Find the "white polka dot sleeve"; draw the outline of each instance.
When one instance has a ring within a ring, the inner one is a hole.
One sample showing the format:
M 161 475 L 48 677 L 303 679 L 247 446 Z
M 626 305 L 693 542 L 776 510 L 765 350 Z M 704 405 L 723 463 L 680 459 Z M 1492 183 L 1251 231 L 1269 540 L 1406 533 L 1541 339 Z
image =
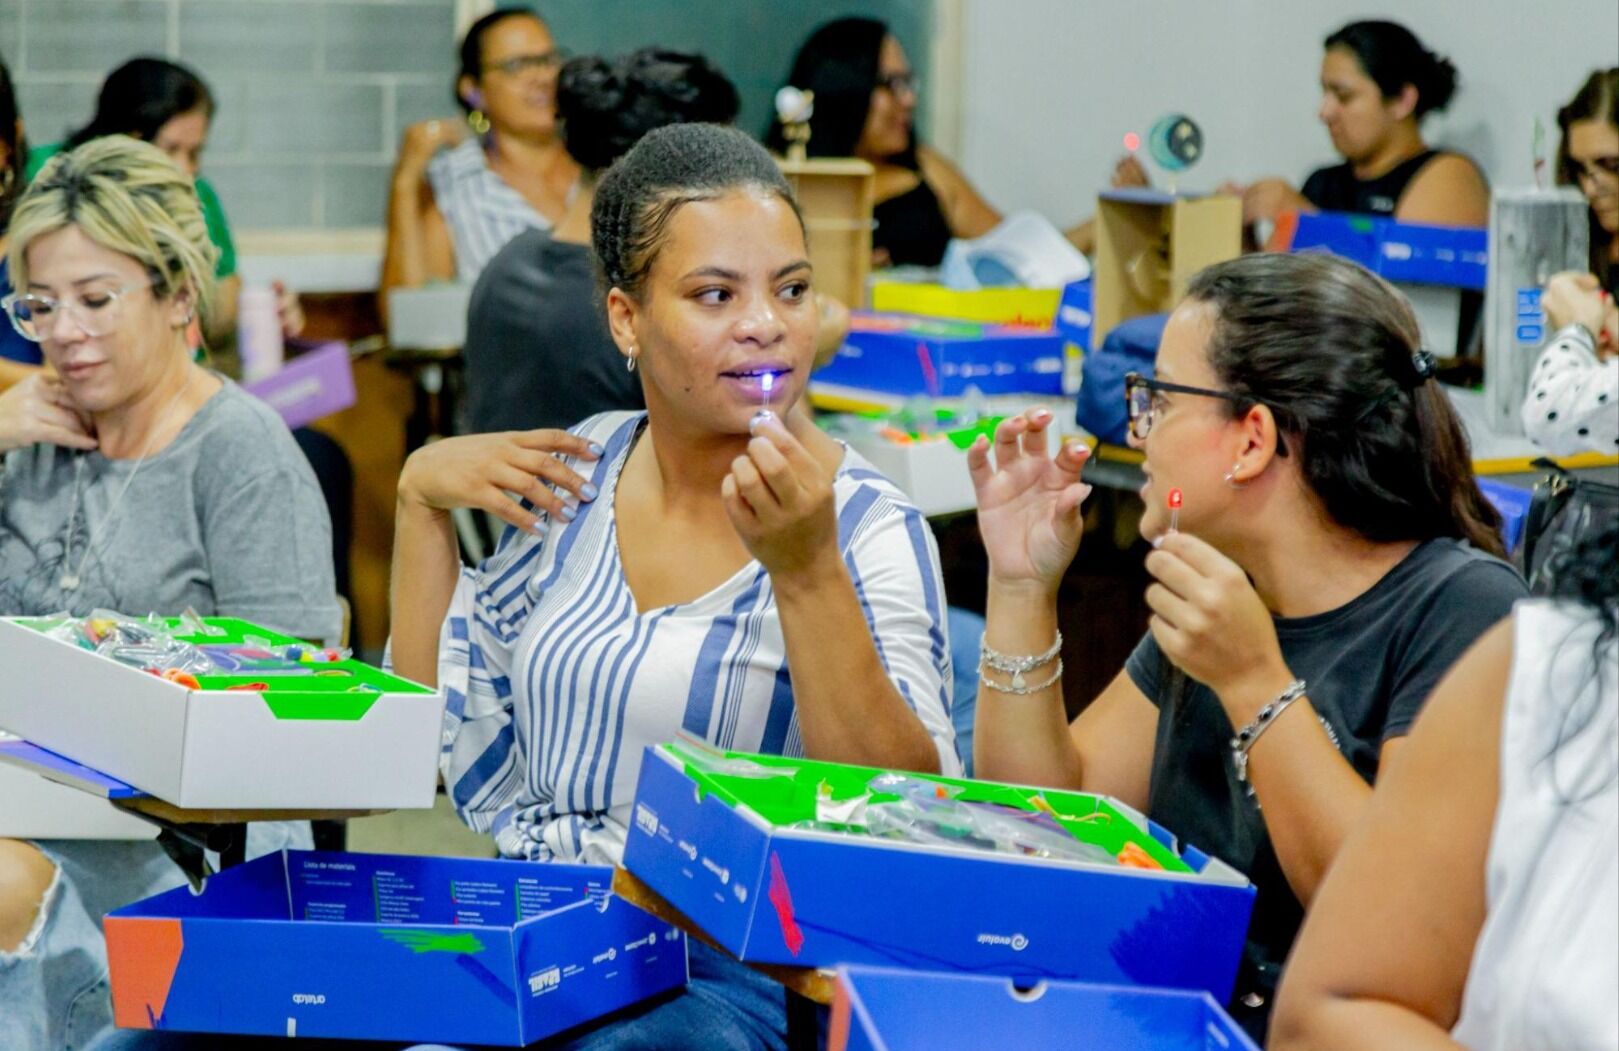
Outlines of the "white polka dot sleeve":
M 1612 454 L 1619 451 L 1619 358 L 1597 359 L 1593 336 L 1580 325 L 1570 325 L 1558 331 L 1546 346 L 1530 378 L 1529 389 L 1521 413 L 1527 436 L 1557 457 L 1590 450 Z

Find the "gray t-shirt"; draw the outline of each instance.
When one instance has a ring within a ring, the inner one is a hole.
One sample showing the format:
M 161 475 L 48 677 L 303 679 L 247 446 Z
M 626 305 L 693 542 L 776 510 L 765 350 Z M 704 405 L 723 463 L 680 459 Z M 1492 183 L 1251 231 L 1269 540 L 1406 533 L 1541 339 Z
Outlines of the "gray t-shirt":
M 299 637 L 335 643 L 341 631 L 341 615 L 336 601 L 329 516 L 312 470 L 281 419 L 268 407 L 222 376 L 224 387 L 200 408 L 172 443 L 142 464 L 45 444 L 10 451 L 0 472 L 0 615 L 42 615 L 65 610 L 82 616 L 99 607 L 134 615 L 175 615 L 190 607 L 203 615 L 238 616 Z M 77 589 L 63 590 L 63 577 L 81 576 Z

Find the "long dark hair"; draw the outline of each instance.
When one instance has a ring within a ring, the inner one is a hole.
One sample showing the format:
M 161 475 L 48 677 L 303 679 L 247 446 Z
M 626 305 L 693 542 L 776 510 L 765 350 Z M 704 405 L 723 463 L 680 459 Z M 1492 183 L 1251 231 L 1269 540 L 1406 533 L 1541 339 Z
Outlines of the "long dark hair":
M 95 113 L 90 122 L 68 137 L 65 148 L 72 149 L 92 139 L 114 134 L 130 135 L 147 142 L 153 141 L 160 128 L 173 118 L 201 108 L 211 120 L 215 107 L 212 93 L 199 76 L 184 66 L 158 58 L 142 57 L 130 60 L 109 74 L 101 87 Z
M 0 61 L 0 145 L 6 152 L 6 163 L 0 170 L 0 236 L 6 232 L 11 214 L 24 186 L 22 176 L 26 165 L 27 145 L 23 137 L 17 133 L 19 114 L 14 88 L 5 62 Z
M 1611 650 L 1619 629 L 1619 519 L 1588 535 L 1559 558 L 1555 578 L 1560 582 L 1554 597 L 1590 612 L 1598 626 L 1588 655 L 1576 655 L 1575 660 L 1590 660 L 1584 683 L 1592 689 L 1567 690 L 1566 685 L 1556 689 L 1549 680 L 1545 685 L 1557 710 L 1558 725 L 1553 744 L 1541 761 L 1551 764 L 1551 780 L 1558 799 L 1565 804 L 1578 803 L 1607 787 L 1619 774 L 1619 765 L 1612 767 L 1601 781 L 1580 777 L 1574 785 L 1562 785 L 1556 765 L 1562 749 L 1600 719 L 1605 698 L 1613 695 L 1603 690 L 1604 680 L 1619 674 L 1611 659 Z M 1556 644 L 1551 664 L 1557 664 L 1564 647 L 1574 644 L 1584 634 L 1577 627 Z
M 591 209 L 592 243 L 600 270 L 603 291 L 617 287 L 632 297 L 639 297 L 652 264 L 665 239 L 670 218 L 683 204 L 713 199 L 733 189 L 758 187 L 783 199 L 804 223 L 788 182 L 768 153 L 755 141 L 732 127 L 710 124 L 689 123 L 664 126 L 648 133 L 601 177 Z
M 1569 153 L 1569 130 L 1572 123 L 1592 120 L 1605 121 L 1611 126 L 1619 129 L 1619 66 L 1593 72 L 1568 104 L 1559 110 L 1558 119 L 1561 135 L 1557 156 L 1556 182 L 1566 185 L 1578 185 L 1578 170 Z M 1602 227 L 1593 211 L 1588 211 L 1590 272 L 1596 275 L 1604 287 L 1612 287 L 1614 279 L 1614 266 L 1611 256 L 1611 243 L 1614 236 Z
M 814 93 L 807 154 L 811 156 L 853 157 L 868 118 L 872 93 L 877 86 L 882 42 L 891 34 L 887 24 L 874 19 L 853 17 L 828 22 L 815 30 L 798 51 L 786 84 Z M 785 153 L 786 143 L 779 123 L 773 116 L 763 138 L 767 147 L 778 153 Z M 890 159 L 893 163 L 913 169 L 917 167 L 915 131 L 904 153 Z
M 1407 83 L 1414 86 L 1419 97 L 1413 114 L 1418 120 L 1428 113 L 1445 109 L 1454 94 L 1457 82 L 1457 70 L 1449 60 L 1428 50 L 1410 30 L 1392 21 L 1369 20 L 1350 23 L 1328 36 L 1323 43 L 1324 50 L 1341 46 L 1354 54 L 1368 77 L 1376 83 L 1385 99 L 1397 98 Z
M 607 168 L 652 129 L 678 123 L 729 124 L 735 120 L 740 102 L 733 82 L 702 56 L 650 47 L 614 61 L 592 56 L 572 59 L 563 67 L 557 85 L 556 102 L 561 138 L 569 155 L 587 171 L 599 172 Z
M 1224 388 L 1244 397 L 1234 414 L 1261 403 L 1273 412 L 1284 454 L 1298 456 L 1303 477 L 1333 521 L 1377 543 L 1452 537 L 1504 558 L 1499 514 L 1476 486 L 1467 436 L 1445 393 L 1432 378 L 1432 356 L 1422 355 L 1418 324 L 1408 303 L 1392 286 L 1355 263 L 1324 253 L 1251 255 L 1205 268 L 1192 278 L 1186 298 L 1212 305 L 1217 315 L 1207 354 Z

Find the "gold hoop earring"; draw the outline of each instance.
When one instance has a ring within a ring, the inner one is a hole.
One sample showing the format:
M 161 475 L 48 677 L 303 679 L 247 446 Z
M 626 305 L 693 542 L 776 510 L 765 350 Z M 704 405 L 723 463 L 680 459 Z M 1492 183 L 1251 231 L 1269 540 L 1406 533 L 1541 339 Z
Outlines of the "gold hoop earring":
M 490 121 L 483 111 L 476 109 L 470 112 L 467 119 L 470 126 L 475 134 L 481 136 L 487 134 L 491 127 Z

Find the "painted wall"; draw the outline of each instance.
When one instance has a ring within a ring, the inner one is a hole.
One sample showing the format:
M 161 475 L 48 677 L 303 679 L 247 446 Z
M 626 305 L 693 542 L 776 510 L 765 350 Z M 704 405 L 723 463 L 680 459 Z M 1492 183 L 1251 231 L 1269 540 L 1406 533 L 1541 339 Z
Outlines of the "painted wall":
M 1311 169 L 1337 160 L 1318 120 L 1320 41 L 1331 31 L 1355 19 L 1381 17 L 1399 20 L 1460 68 L 1460 86 L 1448 113 L 1431 116 L 1425 130 L 1430 141 L 1460 149 L 1480 161 L 1495 186 L 1526 186 L 1531 178 L 1531 134 L 1536 115 L 1546 124 L 1548 154 L 1556 145 L 1555 113 L 1594 67 L 1619 64 L 1619 7 L 1610 0 L 1564 0 L 1542 5 L 1518 0 L 1419 0 L 1401 5 L 1333 0 L 1083 0 L 965 0 L 959 161 L 987 196 L 1001 208 L 1033 207 L 1061 224 L 1092 212 L 1096 190 L 1103 188 L 1128 130 L 1145 134 L 1158 116 L 1177 109 L 1193 116 L 1205 130 L 1206 158 L 1182 179 L 1182 188 L 1211 189 L 1221 181 L 1276 174 L 1300 182 Z

